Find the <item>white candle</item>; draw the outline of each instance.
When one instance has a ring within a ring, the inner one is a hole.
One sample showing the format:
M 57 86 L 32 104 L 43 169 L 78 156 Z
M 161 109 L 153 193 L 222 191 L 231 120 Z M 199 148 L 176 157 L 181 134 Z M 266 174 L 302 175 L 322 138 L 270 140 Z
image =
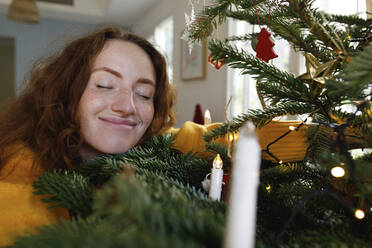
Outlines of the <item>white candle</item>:
M 207 109 L 206 110 L 204 114 L 204 125 L 207 125 L 212 123 L 210 111 Z
M 219 154 L 218 153 L 213 162 L 213 167 L 211 173 L 211 179 L 209 193 L 209 198 L 213 200 L 220 200 L 221 196 L 222 187 L 223 177 L 223 168 L 222 170 L 223 164 L 222 159 L 221 159 Z
M 248 123 L 246 126 L 242 127 L 239 136 L 239 140 L 236 145 L 233 160 L 233 166 L 231 174 L 230 189 L 231 189 L 227 216 L 227 229 L 225 241 L 225 248 L 249 248 L 254 247 L 255 241 L 256 209 L 257 195 L 257 191 L 259 180 L 259 171 L 261 159 L 261 150 L 255 132 L 255 128 L 252 123 Z

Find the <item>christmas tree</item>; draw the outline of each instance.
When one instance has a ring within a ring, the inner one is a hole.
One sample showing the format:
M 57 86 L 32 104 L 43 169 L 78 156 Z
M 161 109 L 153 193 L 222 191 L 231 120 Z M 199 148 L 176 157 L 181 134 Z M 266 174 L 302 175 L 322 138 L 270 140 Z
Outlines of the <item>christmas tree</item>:
M 302 160 L 284 161 L 267 146 L 263 151 L 265 157 L 261 164 L 257 212 L 256 247 L 370 247 L 372 227 L 371 215 L 372 197 L 372 154 L 367 152 L 358 157 L 353 157 L 350 150 L 354 148 L 370 148 L 372 137 L 371 124 L 372 120 L 371 87 L 372 75 L 371 23 L 356 16 L 342 16 L 323 13 L 312 7 L 312 0 L 255 1 L 237 0 L 219 0 L 205 8 L 187 27 L 187 37 L 193 42 L 200 41 L 213 33 L 214 29 L 226 21 L 228 17 L 266 26 L 266 30 L 278 39 L 284 39 L 305 56 L 307 73 L 299 76 L 283 71 L 234 45 L 235 40 L 253 42 L 257 34 L 230 37 L 224 40 L 209 40 L 210 60 L 241 70 L 243 74 L 253 75 L 257 80 L 257 90 L 265 105 L 261 110 L 252 109 L 205 135 L 205 140 L 209 142 L 206 149 L 213 154 L 219 153 L 227 166 L 231 164 L 228 149 L 213 141 L 238 131 L 246 122 L 251 121 L 259 128 L 266 126 L 276 117 L 288 115 L 303 115 L 301 123 L 271 140 L 285 142 L 290 133 L 306 129 L 308 137 L 307 154 Z M 211 159 L 198 159 L 193 153 L 183 154 L 171 149 L 172 135 L 164 135 L 150 139 L 142 145 L 120 155 L 99 157 L 82 165 L 71 171 L 58 171 L 44 174 L 34 185 L 37 194 L 43 194 L 47 203 L 65 207 L 70 210 L 73 217 L 72 221 L 39 229 L 39 233 L 18 238 L 13 247 L 222 247 L 226 228 L 226 212 L 228 205 L 222 201 L 211 201 L 202 189 L 201 183 L 211 168 Z M 344 105 L 354 105 L 352 112 L 345 110 Z M 342 178 L 335 174 L 337 170 L 341 171 Z M 269 24 L 266 17 L 269 12 L 271 16 Z

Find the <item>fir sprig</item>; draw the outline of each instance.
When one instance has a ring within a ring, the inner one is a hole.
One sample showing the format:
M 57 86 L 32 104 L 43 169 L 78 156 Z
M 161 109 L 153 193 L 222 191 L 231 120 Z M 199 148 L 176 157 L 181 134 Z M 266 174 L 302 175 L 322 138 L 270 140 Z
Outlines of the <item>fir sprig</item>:
M 276 105 L 278 106 L 269 106 L 261 110 L 259 109 L 254 110 L 254 109 L 249 110 L 247 113 L 239 115 L 240 116 L 233 118 L 229 126 L 227 123 L 225 123 L 217 128 L 210 130 L 204 135 L 203 139 L 207 142 L 209 142 L 214 139 L 225 136 L 229 132 L 236 132 L 248 121 L 252 121 L 256 126 L 260 128 L 269 123 L 274 117 L 286 115 L 290 115 L 303 114 L 315 111 L 314 106 L 310 104 L 293 102 L 286 102 Z
M 217 40 L 212 40 L 209 44 L 209 49 L 213 55 L 211 61 L 220 61 L 226 63 L 233 68 L 242 70 L 242 74 L 246 74 L 255 75 L 256 78 L 264 82 L 268 80 L 280 82 L 280 83 L 289 85 L 295 89 L 301 92 L 306 92 L 307 88 L 301 80 L 297 79 L 294 75 L 284 71 L 279 70 L 279 69 L 272 65 L 268 64 L 252 55 L 242 49 L 239 50 L 236 46 Z
M 48 203 L 55 203 L 49 207 L 63 207 L 73 211 L 76 214 L 85 217 L 92 213 L 93 194 L 90 182 L 88 178 L 74 171 L 70 172 L 66 171 L 55 171 L 53 172 L 42 174 L 34 184 L 35 191 L 34 194 L 42 196 L 42 201 Z

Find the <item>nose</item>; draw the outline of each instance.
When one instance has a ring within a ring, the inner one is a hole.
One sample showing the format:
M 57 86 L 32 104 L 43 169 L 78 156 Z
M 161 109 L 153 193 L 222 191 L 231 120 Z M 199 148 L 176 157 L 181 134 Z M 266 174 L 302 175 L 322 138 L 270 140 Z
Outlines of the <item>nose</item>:
M 122 90 L 116 95 L 112 98 L 112 102 L 111 109 L 115 112 L 120 112 L 123 116 L 131 115 L 136 113 L 136 109 L 133 98 L 133 92 L 130 90 Z

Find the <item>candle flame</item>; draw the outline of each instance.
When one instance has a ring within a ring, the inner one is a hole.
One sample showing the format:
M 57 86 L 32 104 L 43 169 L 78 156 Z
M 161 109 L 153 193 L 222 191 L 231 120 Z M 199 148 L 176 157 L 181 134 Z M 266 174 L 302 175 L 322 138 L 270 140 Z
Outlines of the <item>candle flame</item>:
M 213 161 L 213 168 L 216 169 L 222 169 L 223 165 L 223 162 L 219 154 L 217 154 Z
M 207 109 L 206 110 L 204 114 L 204 125 L 210 124 L 212 123 L 210 111 Z

